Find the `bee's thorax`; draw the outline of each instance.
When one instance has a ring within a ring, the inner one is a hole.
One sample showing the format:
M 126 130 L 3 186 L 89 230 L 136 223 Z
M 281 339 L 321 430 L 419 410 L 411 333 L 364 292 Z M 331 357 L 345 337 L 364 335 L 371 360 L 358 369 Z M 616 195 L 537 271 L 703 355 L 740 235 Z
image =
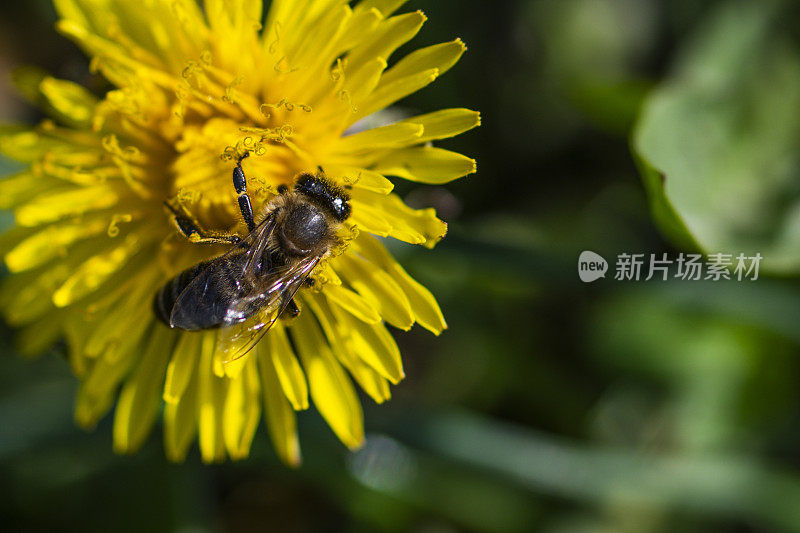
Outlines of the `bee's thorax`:
M 309 203 L 298 203 L 290 207 L 284 217 L 279 234 L 282 246 L 288 255 L 304 256 L 318 251 L 319 247 L 327 242 L 329 236 L 330 228 L 327 218 L 317 207 Z

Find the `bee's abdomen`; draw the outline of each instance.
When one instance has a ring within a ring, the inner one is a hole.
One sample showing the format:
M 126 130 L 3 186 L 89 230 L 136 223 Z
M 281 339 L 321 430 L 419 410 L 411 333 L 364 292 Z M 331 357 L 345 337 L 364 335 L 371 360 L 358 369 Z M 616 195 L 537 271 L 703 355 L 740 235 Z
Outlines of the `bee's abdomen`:
M 203 272 L 208 264 L 207 262 L 201 262 L 185 270 L 173 278 L 160 288 L 156 294 L 154 300 L 154 311 L 158 319 L 169 326 L 170 324 L 170 318 L 176 302 L 183 291 L 197 276 Z

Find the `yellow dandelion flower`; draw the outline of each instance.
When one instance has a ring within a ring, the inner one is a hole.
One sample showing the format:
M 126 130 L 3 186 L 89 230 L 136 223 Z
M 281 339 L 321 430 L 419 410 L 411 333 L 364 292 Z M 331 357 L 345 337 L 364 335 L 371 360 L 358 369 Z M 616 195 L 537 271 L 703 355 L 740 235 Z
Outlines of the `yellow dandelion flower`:
M 363 417 L 353 380 L 378 404 L 390 398 L 390 386 L 404 378 L 400 353 L 385 324 L 407 331 L 415 322 L 437 334 L 447 327 L 434 297 L 396 262 L 377 237 L 388 237 L 432 247 L 447 231 L 432 209 L 412 210 L 393 191 L 387 175 L 423 183 L 442 184 L 475 171 L 474 160 L 429 144 L 478 126 L 479 114 L 465 109 L 448 109 L 353 133 L 353 124 L 422 88 L 454 65 L 466 48 L 460 40 L 422 48 L 394 61 L 389 57 L 418 32 L 426 18 L 420 11 L 395 15 L 403 0 L 363 0 L 353 5 L 344 0 L 275 0 L 262 20 L 262 0 L 205 0 L 202 8 L 193 0 L 54 0 L 60 17 L 57 28 L 92 57 L 91 66 L 114 86 L 101 100 L 80 86 L 28 68 L 17 72 L 14 80 L 22 92 L 44 108 L 50 117 L 34 128 L 5 126 L 0 132 L 0 151 L 28 165 L 23 171 L 0 182 L 0 208 L 14 209 L 16 224 L 0 242 L 10 274 L 0 290 L 0 303 L 9 323 L 19 327 L 23 353 L 37 354 L 62 337 L 67 339 L 71 366 L 81 382 L 74 410 L 77 423 L 90 428 L 114 406 L 113 445 L 119 453 L 134 453 L 144 442 L 163 407 L 164 445 L 168 458 L 182 460 L 196 437 L 203 461 L 246 458 L 262 412 L 279 457 L 292 466 L 301 461 L 294 412 L 314 405 L 343 443 L 354 449 L 363 442 Z M 227 247 L 197 243 L 181 235 L 164 204 L 171 201 L 207 230 L 247 235 L 231 179 L 236 157 L 251 154 L 243 163 L 255 212 L 261 216 L 282 186 L 292 187 L 298 175 L 322 167 L 329 180 L 349 190 L 352 213 L 344 222 L 341 250 L 314 266 L 312 287 L 301 288 L 295 297 L 302 311 L 293 321 L 279 321 L 248 355 L 228 362 L 216 347 L 220 330 L 179 331 L 157 322 L 152 303 L 157 289 L 186 269 L 224 253 Z

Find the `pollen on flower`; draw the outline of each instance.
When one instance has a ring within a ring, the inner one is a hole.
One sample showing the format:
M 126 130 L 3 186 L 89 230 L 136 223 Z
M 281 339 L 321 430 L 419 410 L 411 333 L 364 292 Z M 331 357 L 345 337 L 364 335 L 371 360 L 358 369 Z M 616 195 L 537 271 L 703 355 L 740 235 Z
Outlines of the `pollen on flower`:
M 89 54 L 91 71 L 103 75 L 114 88 L 99 99 L 75 83 L 53 79 L 36 70 L 21 71 L 15 78 L 21 92 L 51 115 L 37 127 L 0 130 L 0 151 L 29 165 L 22 172 L 0 181 L 0 207 L 14 209 L 16 225 L 3 239 L 5 262 L 12 274 L 0 289 L 0 305 L 9 323 L 19 327 L 24 353 L 42 352 L 61 337 L 67 340 L 70 364 L 81 382 L 74 419 L 89 428 L 114 407 L 114 450 L 133 454 L 145 441 L 162 410 L 165 455 L 182 461 L 196 439 L 203 462 L 246 458 L 262 415 L 278 456 L 290 466 L 301 462 L 295 414 L 313 403 L 336 435 L 351 449 L 364 442 L 363 414 L 354 383 L 377 403 L 384 403 L 404 374 L 400 352 L 386 325 L 406 330 L 417 324 L 438 335 L 447 326 L 434 296 L 393 259 L 378 236 L 433 247 L 448 230 L 432 209 L 411 209 L 394 191 L 393 177 L 438 186 L 476 171 L 474 159 L 430 145 L 480 125 L 478 113 L 462 108 L 446 109 L 364 129 L 362 120 L 431 83 L 456 63 L 466 48 L 459 39 L 397 56 L 397 50 L 416 35 L 426 18 L 421 12 L 394 14 L 403 3 L 341 0 L 275 1 L 262 20 L 261 3 L 155 0 L 146 5 L 126 0 L 60 0 L 58 30 Z M 202 265 L 229 250 L 248 234 L 247 212 L 231 174 L 240 160 L 256 226 L 271 217 L 281 190 L 291 191 L 296 176 L 321 170 L 332 185 L 345 186 L 350 209 L 329 249 L 308 265 L 293 296 L 297 317 L 280 315 L 255 347 L 233 360 L 220 348 L 230 328 L 193 331 L 169 328 L 156 318 L 157 297 L 168 293 L 171 306 L 178 295 L 166 291 L 207 270 Z

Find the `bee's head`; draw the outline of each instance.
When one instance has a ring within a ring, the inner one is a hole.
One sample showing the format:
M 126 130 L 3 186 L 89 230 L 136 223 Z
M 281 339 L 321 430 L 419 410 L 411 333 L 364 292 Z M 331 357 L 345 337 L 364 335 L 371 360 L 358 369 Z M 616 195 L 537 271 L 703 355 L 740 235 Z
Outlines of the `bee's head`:
M 330 214 L 340 222 L 342 222 L 350 216 L 351 211 L 349 195 L 342 189 L 329 182 L 322 174 L 318 175 L 313 175 L 308 173 L 300 174 L 294 187 L 295 191 L 302 194 L 316 202 L 328 210 Z

